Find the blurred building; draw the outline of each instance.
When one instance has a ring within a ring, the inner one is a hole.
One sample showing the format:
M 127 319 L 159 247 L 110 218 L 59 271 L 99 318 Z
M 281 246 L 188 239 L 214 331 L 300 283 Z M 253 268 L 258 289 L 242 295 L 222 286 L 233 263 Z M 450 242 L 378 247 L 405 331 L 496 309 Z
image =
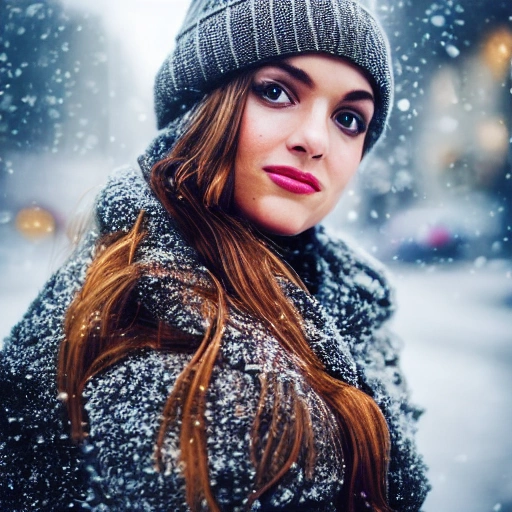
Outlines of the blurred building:
M 362 175 L 360 182 L 359 229 L 373 228 L 377 242 L 376 251 L 380 256 L 408 261 L 452 261 L 457 258 L 492 257 L 510 257 L 512 253 L 512 131 L 512 3 L 507 0 L 492 2 L 481 0 L 431 2 L 415 1 L 378 3 L 382 19 L 389 32 L 394 53 L 396 78 L 395 107 L 386 139 Z
M 24 236 L 35 242 L 65 231 L 69 219 L 79 207 L 80 198 L 89 189 L 101 182 L 113 167 L 132 158 L 141 127 L 152 130 L 151 105 L 139 100 L 138 93 L 133 86 L 134 72 L 120 41 L 107 32 L 102 16 L 86 8 L 56 0 L 35 3 L 29 0 L 0 0 L 0 236 L 12 244 Z M 9 244 L 4 243 L 0 252 L 12 254 Z

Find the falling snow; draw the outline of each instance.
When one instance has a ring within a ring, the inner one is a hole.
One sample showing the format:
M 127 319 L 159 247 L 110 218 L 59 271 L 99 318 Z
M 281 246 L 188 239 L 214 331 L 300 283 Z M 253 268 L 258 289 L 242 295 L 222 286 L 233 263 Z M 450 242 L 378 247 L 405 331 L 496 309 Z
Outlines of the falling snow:
M 385 0 L 366 2 L 379 10 L 384 25 L 389 27 L 396 74 L 395 105 L 386 138 L 365 161 L 362 172 L 328 222 L 337 232 L 341 227 L 376 256 L 390 262 L 397 283 L 399 304 L 396 328 L 405 343 L 404 361 L 415 400 L 428 409 L 420 424 L 420 446 L 430 465 L 434 488 L 426 503 L 425 510 L 507 511 L 512 498 L 510 467 L 512 448 L 505 424 L 512 404 L 505 390 L 510 389 L 509 327 L 512 298 L 511 143 L 512 73 L 492 51 L 478 53 L 486 34 L 512 20 L 509 1 L 465 3 L 453 0 L 410 2 Z M 0 304 L 3 311 L 0 336 L 5 336 L 43 284 L 51 268 L 57 268 L 69 243 L 87 224 L 91 207 L 83 191 L 95 190 L 112 168 L 134 160 L 154 134 L 150 80 L 170 47 L 173 36 L 184 14 L 184 1 L 148 9 L 142 0 L 135 0 L 127 10 L 118 0 L 108 2 L 69 0 L 61 3 L 3 2 L 12 7 L 9 16 L 0 16 L 0 201 Z M 49 214 L 56 229 L 41 237 L 34 236 L 34 226 L 21 227 L 18 212 L 34 206 Z M 506 131 L 494 130 L 498 118 Z M 430 369 L 435 366 L 438 378 L 433 381 Z

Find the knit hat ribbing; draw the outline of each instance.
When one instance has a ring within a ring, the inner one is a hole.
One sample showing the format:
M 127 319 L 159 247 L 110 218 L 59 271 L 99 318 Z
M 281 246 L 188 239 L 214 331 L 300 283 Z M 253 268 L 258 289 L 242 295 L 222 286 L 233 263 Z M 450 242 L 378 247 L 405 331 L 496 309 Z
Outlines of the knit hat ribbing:
M 272 59 L 309 52 L 321 52 L 346 58 L 362 68 L 370 78 L 376 95 L 375 114 L 369 128 L 366 144 L 367 150 L 373 146 L 384 130 L 391 107 L 393 92 L 393 79 L 389 46 L 383 30 L 373 16 L 355 0 L 193 0 L 176 41 L 176 47 L 160 68 L 155 81 L 155 107 L 159 129 L 163 128 L 194 105 L 208 92 L 212 90 L 235 72 Z

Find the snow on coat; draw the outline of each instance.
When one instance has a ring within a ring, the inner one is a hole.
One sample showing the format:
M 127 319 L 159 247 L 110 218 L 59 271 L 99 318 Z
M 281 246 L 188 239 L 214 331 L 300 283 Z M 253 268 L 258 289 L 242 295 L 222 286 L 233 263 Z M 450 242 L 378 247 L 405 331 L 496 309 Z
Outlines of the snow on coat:
M 140 171 L 129 169 L 114 174 L 96 201 L 96 221 L 71 258 L 53 275 L 6 341 L 0 360 L 0 384 L 2 403 L 0 411 L 0 510 L 8 510 L 187 511 L 183 479 L 179 466 L 179 425 L 169 430 L 164 447 L 165 472 L 155 472 L 153 454 L 163 406 L 176 379 L 190 355 L 141 349 L 89 381 L 84 393 L 89 435 L 86 443 L 76 447 L 70 440 L 67 416 L 56 387 L 56 360 L 63 333 L 63 317 L 76 291 L 80 289 L 95 252 L 95 244 L 103 234 L 130 230 L 141 209 L 145 209 L 148 234 L 137 251 L 138 261 L 162 264 L 169 271 L 165 277 L 143 274 L 136 289 L 141 303 L 152 315 L 190 334 L 202 334 L 205 327 L 198 296 L 190 292 L 194 282 L 208 278 L 196 252 L 187 244 L 160 203 L 154 197 Z M 362 389 L 373 397 L 385 415 L 390 431 L 392 444 L 389 483 L 389 503 L 396 511 L 418 511 L 428 490 L 424 465 L 415 448 L 414 433 L 419 411 L 409 403 L 406 387 L 399 367 L 397 342 L 385 331 L 385 322 L 393 311 L 390 289 L 381 269 L 341 241 L 332 238 L 319 226 L 295 237 L 275 239 L 282 257 L 296 270 L 310 290 L 310 294 L 290 283 L 285 284 L 285 292 L 303 316 L 308 340 L 330 374 Z M 206 417 L 210 479 L 214 495 L 223 510 L 241 510 L 254 482 L 255 472 L 249 457 L 251 427 L 258 402 L 261 374 L 292 387 L 306 400 L 312 419 L 318 453 L 312 479 L 306 479 L 302 460 L 297 461 L 276 487 L 254 504 L 252 510 L 335 511 L 334 501 L 343 483 L 343 464 L 323 433 L 325 424 L 335 418 L 305 380 L 293 360 L 259 322 L 240 311 L 232 310 L 207 396 Z

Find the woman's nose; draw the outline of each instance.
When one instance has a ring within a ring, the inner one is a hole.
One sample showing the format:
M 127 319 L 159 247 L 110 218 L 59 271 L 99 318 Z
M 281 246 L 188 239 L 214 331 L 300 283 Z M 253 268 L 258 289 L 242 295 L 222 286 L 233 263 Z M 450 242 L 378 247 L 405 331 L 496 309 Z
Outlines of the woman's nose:
M 321 159 L 327 155 L 329 142 L 328 125 L 329 118 L 322 108 L 316 108 L 308 111 L 297 119 L 296 124 L 288 139 L 287 144 L 289 150 L 314 159 Z

